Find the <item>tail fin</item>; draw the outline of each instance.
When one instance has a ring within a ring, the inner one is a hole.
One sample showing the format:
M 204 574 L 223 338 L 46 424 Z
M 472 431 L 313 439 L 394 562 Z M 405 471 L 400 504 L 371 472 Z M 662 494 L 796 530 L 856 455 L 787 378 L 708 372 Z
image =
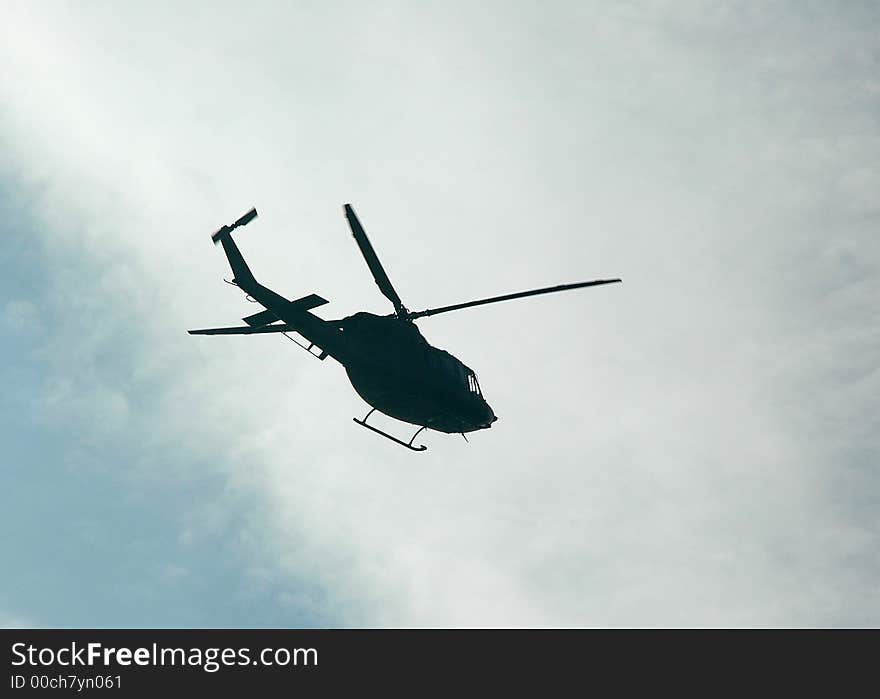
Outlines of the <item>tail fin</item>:
M 250 287 L 256 286 L 257 282 L 254 277 L 231 236 L 233 230 L 248 223 L 257 217 L 257 209 L 253 208 L 245 214 L 230 226 L 224 226 L 212 235 L 212 240 L 215 244 L 221 242 L 234 275 L 234 282 L 246 290 Z

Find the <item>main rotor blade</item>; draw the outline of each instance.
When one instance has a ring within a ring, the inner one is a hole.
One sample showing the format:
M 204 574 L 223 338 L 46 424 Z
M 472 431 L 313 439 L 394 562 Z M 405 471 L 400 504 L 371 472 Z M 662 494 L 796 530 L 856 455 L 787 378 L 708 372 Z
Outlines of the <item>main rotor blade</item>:
M 365 259 L 380 290 L 392 303 L 398 316 L 402 317 L 408 313 L 399 296 L 393 287 L 366 234 L 350 204 L 344 204 L 344 210 L 354 237 Z
M 598 280 L 554 286 L 509 294 L 437 308 L 407 313 L 405 317 L 410 320 L 471 307 L 526 297 L 606 284 L 619 283 L 622 279 L 609 279 L 607 280 Z

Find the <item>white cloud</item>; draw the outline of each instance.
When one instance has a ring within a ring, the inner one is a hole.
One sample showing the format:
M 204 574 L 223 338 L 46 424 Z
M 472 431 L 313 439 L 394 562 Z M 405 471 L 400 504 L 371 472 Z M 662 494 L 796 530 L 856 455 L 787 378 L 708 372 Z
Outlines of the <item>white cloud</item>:
M 0 612 L 0 628 L 7 629 L 15 629 L 36 628 L 36 626 L 31 619 L 25 616 L 2 609 Z

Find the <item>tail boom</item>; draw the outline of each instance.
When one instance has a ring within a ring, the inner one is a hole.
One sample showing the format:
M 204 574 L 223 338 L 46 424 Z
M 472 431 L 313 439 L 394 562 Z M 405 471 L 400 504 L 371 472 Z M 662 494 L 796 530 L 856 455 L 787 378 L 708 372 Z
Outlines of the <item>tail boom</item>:
M 328 303 L 323 297 L 313 294 L 291 301 L 259 283 L 249 268 L 231 234 L 235 229 L 248 223 L 258 215 L 254 207 L 231 225 L 224 226 L 212 235 L 212 242 L 221 244 L 227 257 L 234 276 L 234 283 L 254 300 L 268 309 L 244 318 L 248 326 L 248 333 L 258 332 L 279 332 L 271 324 L 280 319 L 288 330 L 294 330 L 338 360 L 342 361 L 343 344 L 340 331 L 336 326 L 310 313 L 309 309 Z M 227 331 L 209 334 L 233 334 Z M 234 334 L 247 334 L 238 329 Z

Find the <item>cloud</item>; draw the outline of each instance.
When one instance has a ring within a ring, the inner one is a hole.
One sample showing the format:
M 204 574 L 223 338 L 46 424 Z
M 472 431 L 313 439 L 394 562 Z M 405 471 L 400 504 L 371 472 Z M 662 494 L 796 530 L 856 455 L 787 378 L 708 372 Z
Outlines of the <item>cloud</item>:
M 0 628 L 9 629 L 16 629 L 35 628 L 33 621 L 23 616 L 9 613 L 5 611 L 0 611 Z
M 104 463 L 130 473 L 131 483 L 214 484 L 211 494 L 194 490 L 177 534 L 183 547 L 223 537 L 257 590 L 277 590 L 276 602 L 350 625 L 857 625 L 877 623 L 877 462 L 877 213 L 868 194 L 877 178 L 875 18 L 859 9 L 802 12 L 800 5 L 696 10 L 665 5 L 583 6 L 579 3 L 545 12 L 525 4 L 510 12 L 351 5 L 345 12 L 264 5 L 166 17 L 167 8 L 119 12 L 17 8 L 4 48 L 2 135 L 15 179 L 30 191 L 52 275 L 51 306 L 65 310 L 45 351 L 44 407 L 98 449 L 136 439 L 146 456 Z M 205 236 L 256 203 L 261 216 L 239 239 L 261 281 L 287 295 L 315 291 L 333 300 L 325 315 L 385 309 L 346 231 L 339 205 L 352 200 L 405 303 L 419 307 L 580 278 L 621 275 L 623 286 L 424 321 L 425 334 L 475 368 L 501 421 L 470 444 L 435 436 L 419 461 L 354 428 L 347 417 L 362 411 L 341 370 L 268 338 L 194 340 L 184 328 L 227 323 L 252 311 L 216 279 L 228 271 Z
M 37 331 L 41 330 L 38 310 L 32 303 L 26 300 L 21 299 L 17 300 L 8 301 L 3 308 L 2 315 L 2 321 L 11 332 L 18 332 Z

